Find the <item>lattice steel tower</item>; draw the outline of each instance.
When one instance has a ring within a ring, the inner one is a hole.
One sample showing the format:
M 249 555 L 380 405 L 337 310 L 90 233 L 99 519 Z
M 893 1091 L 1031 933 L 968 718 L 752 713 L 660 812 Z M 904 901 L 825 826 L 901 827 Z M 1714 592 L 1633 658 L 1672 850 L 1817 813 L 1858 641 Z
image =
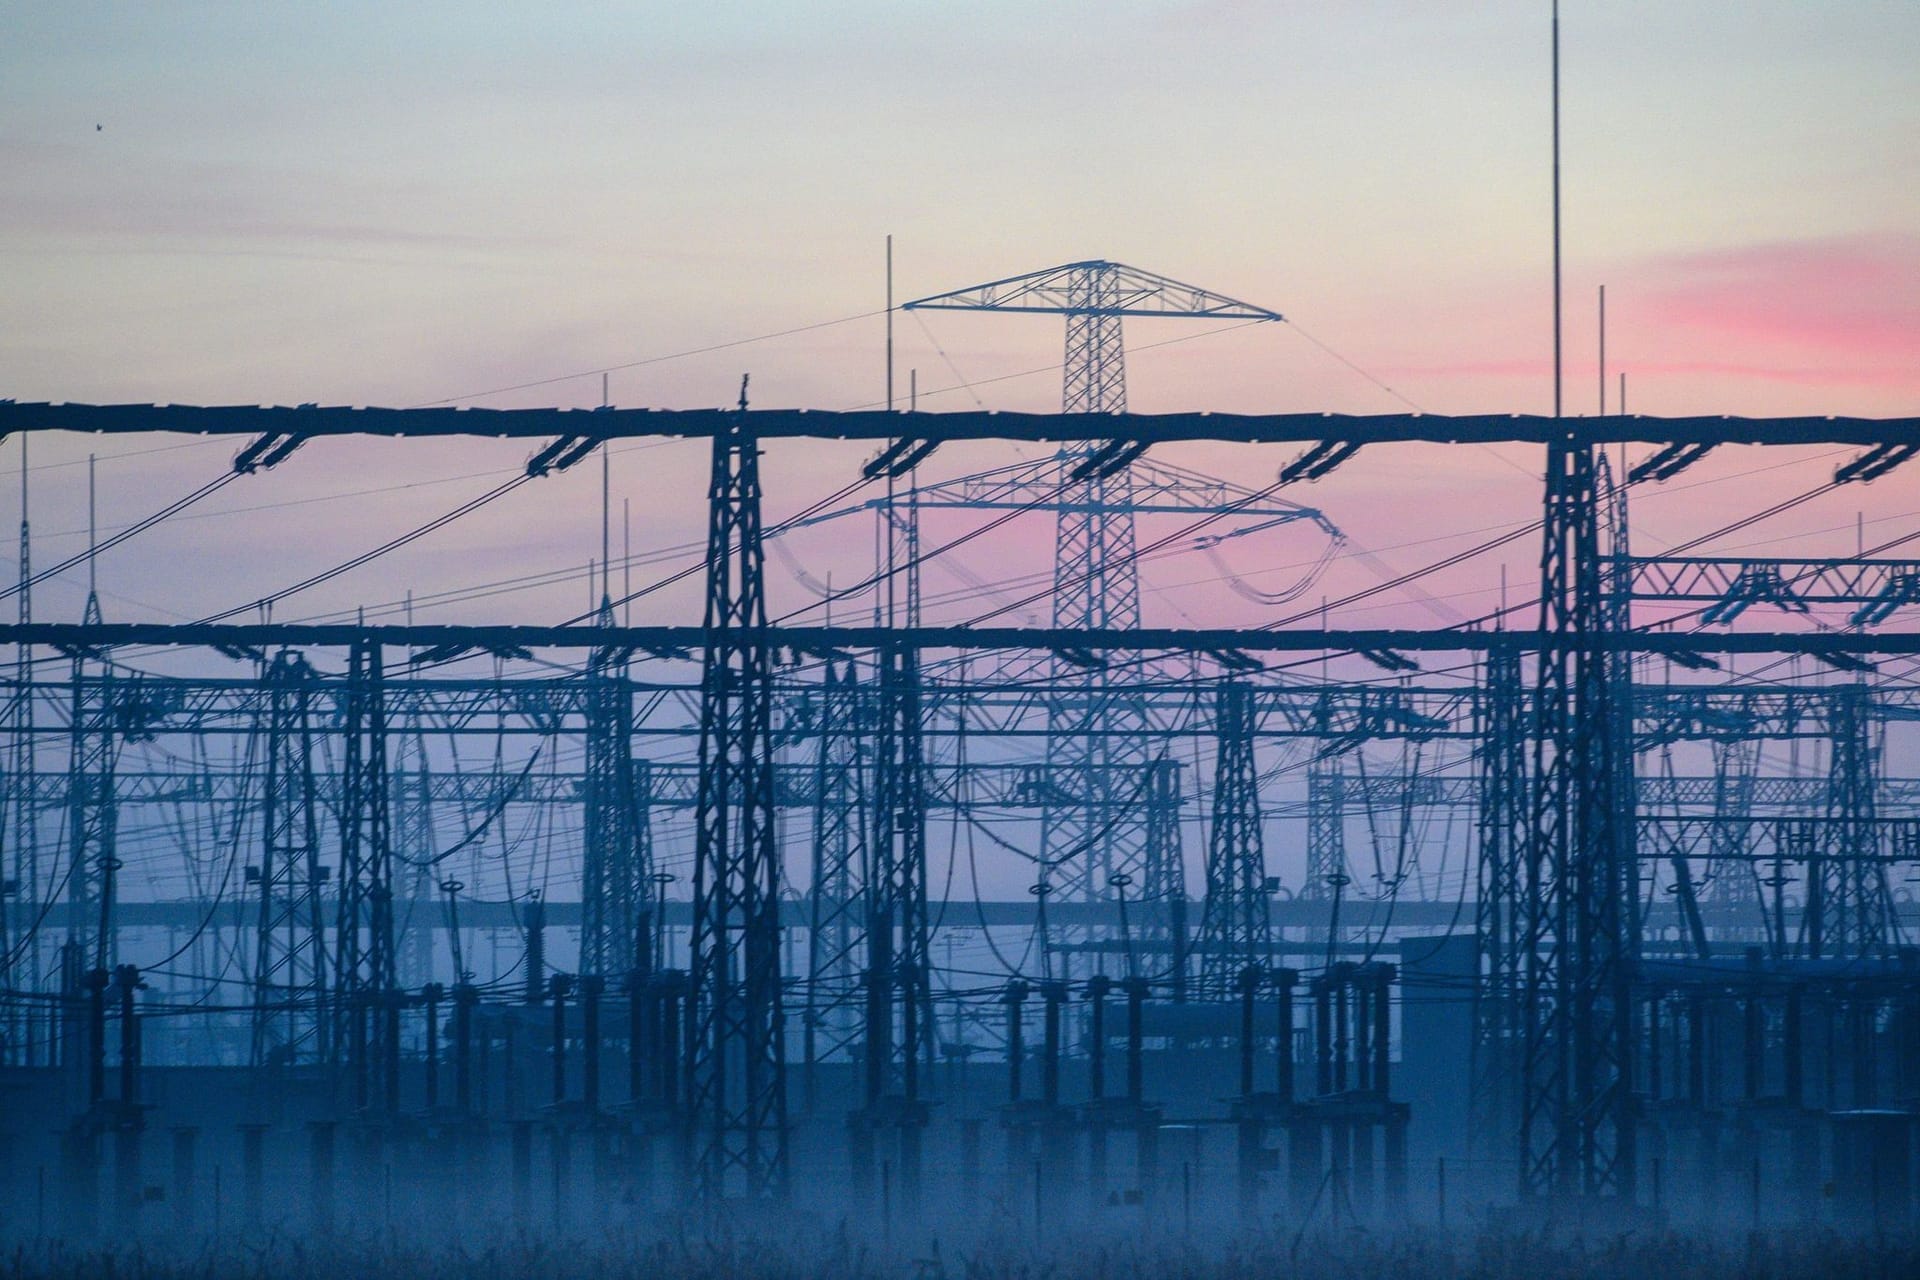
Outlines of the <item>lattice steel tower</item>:
M 786 1073 L 779 945 L 779 858 L 775 840 L 772 710 L 772 656 L 766 638 L 767 623 L 757 442 L 747 427 L 744 383 L 738 420 L 713 438 L 700 731 L 687 1074 L 690 1091 L 687 1119 L 696 1185 L 705 1197 L 783 1198 L 788 1180 Z
M 1251 688 L 1243 681 L 1223 681 L 1217 694 L 1217 751 L 1201 949 L 1204 986 L 1211 998 L 1226 998 L 1237 975 L 1250 966 L 1264 966 L 1270 962 L 1271 933 L 1257 773 L 1253 750 L 1254 711 Z
M 1150 821 L 1146 709 L 1107 692 L 1103 671 L 1062 663 L 1056 670 L 1058 689 L 1050 708 L 1052 779 L 1064 801 L 1043 816 L 1042 865 L 1056 870 L 1049 889 L 1081 901 L 1113 898 L 1115 876 L 1124 876 L 1144 906 L 1185 899 L 1180 851 L 1160 848 L 1154 835 L 1177 827 Z M 1097 260 L 1071 263 L 908 302 L 904 309 L 984 311 L 1063 315 L 1066 319 L 1062 411 L 1070 414 L 1111 415 L 1127 411 L 1123 319 L 1130 316 L 1250 321 L 1282 321 L 1276 312 L 1118 263 Z M 1133 464 L 1146 446 L 1102 442 L 1097 424 L 1089 423 L 1089 440 L 1064 448 L 1049 467 L 1056 496 L 1034 506 L 1056 511 L 1058 532 L 1052 598 L 1055 627 L 1129 629 L 1141 626 L 1134 518 L 1138 507 Z

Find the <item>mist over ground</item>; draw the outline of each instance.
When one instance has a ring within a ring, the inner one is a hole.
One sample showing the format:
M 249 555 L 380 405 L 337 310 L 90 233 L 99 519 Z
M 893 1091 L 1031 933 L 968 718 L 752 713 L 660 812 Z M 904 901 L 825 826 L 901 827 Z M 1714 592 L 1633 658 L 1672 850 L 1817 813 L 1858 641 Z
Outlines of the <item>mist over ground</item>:
M 1155 1238 L 1069 1233 L 1042 1241 L 976 1236 L 962 1244 L 935 1236 L 889 1244 L 868 1239 L 847 1224 L 678 1225 L 656 1233 L 621 1230 L 588 1237 L 483 1240 L 425 1246 L 391 1235 L 380 1238 L 343 1235 L 321 1240 L 280 1233 L 118 1248 L 77 1248 L 59 1241 L 20 1242 L 0 1257 L 0 1277 L 149 1280 L 240 1277 L 305 1280 L 346 1276 L 404 1276 L 411 1280 L 508 1280 L 525 1277 L 771 1280 L 775 1278 L 959 1280 L 1204 1280 L 1282 1276 L 1310 1280 L 1553 1280 L 1565 1276 L 1603 1280 L 1791 1280 L 1798 1277 L 1899 1277 L 1920 1274 L 1920 1236 L 1910 1233 L 1860 1238 L 1823 1230 L 1680 1232 L 1658 1229 L 1599 1232 L 1474 1226 L 1451 1232 L 1424 1226 L 1395 1231 L 1267 1230 Z

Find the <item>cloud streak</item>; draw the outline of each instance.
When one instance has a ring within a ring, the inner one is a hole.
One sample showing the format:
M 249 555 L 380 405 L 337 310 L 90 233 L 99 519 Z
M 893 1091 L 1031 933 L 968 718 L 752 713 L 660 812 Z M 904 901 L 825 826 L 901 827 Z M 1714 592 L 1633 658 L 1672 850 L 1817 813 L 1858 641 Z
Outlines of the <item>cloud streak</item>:
M 1920 348 L 1920 235 L 1879 232 L 1784 241 L 1662 256 L 1648 265 L 1662 282 L 1649 291 L 1638 307 L 1652 324 L 1703 337 L 1760 344 L 1768 348 L 1843 353 L 1853 358 L 1889 358 L 1909 367 Z

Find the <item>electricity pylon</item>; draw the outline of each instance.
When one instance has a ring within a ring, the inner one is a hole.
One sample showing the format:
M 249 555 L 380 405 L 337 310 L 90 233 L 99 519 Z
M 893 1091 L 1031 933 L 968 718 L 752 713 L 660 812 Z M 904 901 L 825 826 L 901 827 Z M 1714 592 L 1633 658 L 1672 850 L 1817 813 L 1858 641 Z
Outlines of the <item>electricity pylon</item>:
M 1163 850 L 1151 834 L 1179 826 L 1150 823 L 1146 799 L 1149 768 L 1145 708 L 1108 692 L 1102 669 L 1057 660 L 1058 688 L 1050 708 L 1052 783 L 1062 802 L 1043 815 L 1039 891 L 1086 901 L 1107 900 L 1132 883 L 1143 906 L 1185 900 L 1183 865 L 1178 846 Z M 907 302 L 906 310 L 989 311 L 1065 316 L 1062 412 L 1107 416 L 1127 411 L 1123 320 L 1131 316 L 1254 322 L 1283 320 L 1279 313 L 1123 264 L 1094 260 L 1070 263 Z M 1140 509 L 1134 465 L 1145 445 L 1116 446 L 1099 438 L 1098 424 L 1089 423 L 1089 439 L 1063 448 L 1048 467 L 1051 492 L 1033 505 L 1055 510 L 1058 532 L 1052 598 L 1054 627 L 1066 629 L 1132 629 L 1141 625 L 1134 514 Z M 1314 519 L 1318 514 L 1295 508 L 1287 515 Z M 1127 661 L 1121 654 L 1106 656 L 1106 664 Z M 924 489 L 917 496 L 924 510 L 930 498 Z

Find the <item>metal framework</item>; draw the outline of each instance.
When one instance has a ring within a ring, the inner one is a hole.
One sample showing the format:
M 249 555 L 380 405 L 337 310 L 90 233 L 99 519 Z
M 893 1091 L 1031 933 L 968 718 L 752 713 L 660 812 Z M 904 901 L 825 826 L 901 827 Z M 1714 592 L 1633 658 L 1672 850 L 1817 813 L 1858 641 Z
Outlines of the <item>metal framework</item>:
M 85 679 L 86 662 L 78 656 L 73 661 L 73 693 L 69 723 L 69 770 L 67 784 L 67 854 L 64 874 L 68 881 L 68 938 L 95 969 L 107 969 L 114 963 L 112 919 L 116 889 L 118 816 L 114 775 L 121 743 L 127 735 L 139 736 L 137 690 L 130 690 L 106 667 L 93 683 Z M 97 603 L 90 598 L 89 611 L 97 615 Z
M 267 666 L 263 677 L 267 703 L 265 765 L 259 862 L 249 872 L 258 892 L 259 911 L 254 958 L 253 1065 L 290 1065 L 298 1060 L 327 1061 L 330 1052 L 328 1019 L 323 1008 L 328 981 L 321 891 L 325 875 L 320 859 L 319 815 L 313 779 L 313 733 L 310 690 L 316 676 L 302 655 L 282 650 Z
M 1753 604 L 1766 604 L 1787 613 L 1805 613 L 1814 605 L 1856 605 L 1848 620 L 1852 625 L 1871 625 L 1886 621 L 1897 610 L 1920 602 L 1920 561 L 1860 559 L 1789 560 L 1734 557 L 1631 557 L 1627 562 L 1632 598 L 1677 603 L 1705 603 L 1713 606 L 1702 618 L 1711 623 L 1730 623 Z
M 445 787 L 433 770 L 422 732 L 416 723 L 409 732 L 393 734 L 388 767 L 395 895 L 411 902 L 430 900 L 438 891 L 434 873 L 440 862 L 432 814 L 435 795 Z M 419 988 L 432 980 L 433 960 L 430 931 L 401 928 L 395 941 L 397 981 L 404 987 Z M 328 777 L 315 779 L 324 801 L 329 799 Z M 499 783 L 482 805 L 506 792 Z M 387 703 L 387 686 L 383 679 L 381 687 L 382 707 Z
M 584 860 L 583 901 L 591 905 L 581 940 L 581 972 L 590 975 L 620 978 L 647 967 L 643 957 L 647 942 L 644 918 L 652 887 L 652 865 L 643 841 L 632 748 L 632 693 L 618 652 L 597 648 L 590 656 L 587 675 Z M 605 625 L 611 625 L 611 607 L 603 601 L 601 613 Z
M 1481 737 L 1470 791 L 1476 808 L 1478 853 L 1475 933 L 1481 978 L 1477 992 L 1473 1057 L 1470 1067 L 1470 1115 L 1478 1151 L 1483 1156 L 1505 1158 L 1507 1151 L 1494 1147 L 1503 1136 L 1517 1132 L 1519 1064 L 1522 1046 L 1520 1007 L 1526 976 L 1525 887 L 1529 861 L 1526 696 L 1519 653 L 1496 650 L 1488 655 L 1477 718 Z
M 389 772 L 384 664 L 378 645 L 360 645 L 350 655 L 350 687 L 347 694 L 340 812 L 340 878 L 333 948 L 333 1025 L 330 1048 L 349 1057 L 356 1105 L 365 1110 L 378 1097 L 390 1112 L 398 1105 L 398 1044 L 391 1022 L 398 989 L 391 810 L 394 789 Z M 297 773 L 298 803 L 275 810 L 281 826 L 289 831 L 307 820 L 316 799 L 311 759 Z M 268 857 L 283 861 L 293 852 L 290 842 L 268 849 Z M 317 833 L 305 834 L 310 858 L 317 858 Z M 305 746 L 282 757 L 290 765 L 311 750 Z M 306 725 L 297 721 L 289 729 L 306 740 Z M 269 787 L 275 786 L 270 760 Z M 324 975 L 324 961 L 313 961 Z
M 1525 796 L 1524 811 L 1488 814 L 1480 932 L 1490 971 L 1481 1038 L 1492 1050 L 1517 1049 L 1522 1192 L 1633 1199 L 1633 1023 L 1640 857 L 1633 843 L 1647 795 L 1636 795 L 1632 752 L 1644 742 L 1776 734 L 1834 743 L 1826 812 L 1777 820 L 1743 853 L 1681 830 L 1671 855 L 1682 912 L 1698 920 L 1704 899 L 1691 877 L 1692 848 L 1718 864 L 1758 860 L 1770 846 L 1777 919 L 1789 862 L 1806 868 L 1804 936 L 1809 957 L 1864 955 L 1896 936 L 1876 799 L 1876 746 L 1862 702 L 1825 689 L 1632 688 L 1626 654 L 1805 653 L 1859 669 L 1868 654 L 1920 652 L 1920 634 L 1732 634 L 1630 632 L 1623 604 L 1662 572 L 1671 591 L 1691 591 L 1671 567 L 1647 569 L 1606 540 L 1610 497 L 1598 446 L 1645 440 L 1694 457 L 1720 443 L 1847 443 L 1870 449 L 1836 479 L 1870 479 L 1920 450 L 1920 420 L 1161 415 L 1124 413 L 1119 319 L 1129 314 L 1229 313 L 1189 299 L 1187 312 L 1125 294 L 1122 268 L 1083 262 L 1055 281 L 1000 281 L 971 298 L 945 295 L 951 306 L 1069 315 L 1069 370 L 1062 415 L 399 410 L 0 405 L 0 430 L 228 431 L 293 442 L 358 431 L 558 437 L 573 448 L 632 433 L 709 437 L 713 442 L 709 579 L 701 627 L 281 627 L 33 624 L 25 616 L 0 641 L 59 648 L 78 664 L 119 643 L 206 644 L 245 654 L 279 644 L 355 647 L 350 684 L 378 684 L 378 646 L 417 646 L 422 655 L 541 647 L 699 655 L 703 664 L 689 1007 L 689 1123 L 699 1184 L 711 1195 L 778 1195 L 787 1184 L 778 874 L 773 839 L 776 650 L 883 654 L 877 726 L 887 745 L 875 777 L 876 803 L 865 890 L 888 918 L 868 934 L 870 953 L 923 951 L 893 914 L 917 891 L 895 863 L 915 863 L 910 826 L 924 822 L 923 762 L 906 750 L 945 694 L 918 685 L 917 655 L 932 650 L 1024 648 L 1054 655 L 1075 668 L 1044 691 L 1006 694 L 991 712 L 1009 726 L 1095 744 L 1107 754 L 1054 762 L 1110 786 L 1137 770 L 1133 797 L 1158 793 L 1155 771 L 1121 744 L 1182 714 L 1180 698 L 1141 694 L 1120 713 L 1099 654 L 1209 653 L 1224 671 L 1276 652 L 1487 652 L 1495 684 L 1520 690 L 1533 654 L 1532 698 L 1485 706 L 1485 784 Z M 1538 628 L 1529 632 L 1150 629 L 1104 574 L 1132 557 L 1097 524 L 1117 504 L 1098 494 L 1062 526 L 1087 568 L 1055 576 L 1060 612 L 1052 628 L 773 628 L 767 625 L 760 539 L 757 441 L 779 435 L 913 441 L 997 438 L 1090 442 L 1062 480 L 1079 486 L 1123 476 L 1142 449 L 1165 440 L 1311 442 L 1317 449 L 1395 441 L 1529 441 L 1547 446 L 1542 606 Z M 303 660 L 283 652 L 264 671 L 265 788 L 255 957 L 255 1060 L 326 1055 L 328 987 L 312 737 L 322 696 Z M 127 701 L 109 682 L 75 670 L 68 904 L 110 908 L 114 744 L 176 713 L 164 683 Z M 1249 694 L 1244 736 L 1284 732 L 1329 739 L 1377 734 L 1459 736 L 1458 699 L 1405 690 Z M 1865 578 L 1811 562 L 1745 562 L 1683 572 L 1711 580 L 1720 621 L 1754 604 L 1853 603 L 1871 624 L 1910 602 L 1903 561 Z M 355 754 L 345 770 L 355 936 L 379 897 L 368 856 L 386 840 L 364 792 L 385 767 Z M 603 800 L 626 756 L 629 713 L 601 718 L 593 694 L 564 715 L 585 715 L 614 747 L 589 763 L 590 790 Z M 910 987 L 914 964 L 869 954 L 890 1037 L 894 994 Z M 1742 798 L 1721 796 L 1701 832 L 1753 821 Z M 350 701 L 351 744 L 387 712 Z M 1130 866 L 1131 848 L 1084 859 L 1084 875 Z M 1072 857 L 1088 856 L 1106 836 L 1085 826 L 1065 840 Z M 352 981 L 377 984 L 374 934 Z M 619 895 L 604 857 L 594 912 Z M 602 918 L 595 934 L 634 949 L 623 925 Z M 94 915 L 70 916 L 70 941 Z
M 869 862 L 866 883 L 868 949 L 866 983 L 877 1004 L 867 1017 L 868 1095 L 874 1099 L 896 1087 L 908 1100 L 918 1100 L 922 1077 L 930 1073 L 934 1046 L 928 944 L 926 805 L 917 655 L 907 650 L 888 650 L 882 655 L 880 721 L 875 739 L 873 830 L 866 843 Z
M 696 828 L 688 1076 L 696 1185 L 705 1197 L 784 1197 L 788 1181 L 786 1072 L 779 942 L 779 871 L 774 822 L 771 650 L 767 637 L 758 444 L 746 425 L 744 384 L 734 430 L 714 438 L 709 496 L 709 526 Z
M 1797 842 L 1810 852 L 1806 872 L 1802 952 L 1809 958 L 1855 959 L 1884 953 L 1892 933 L 1892 898 L 1885 865 L 1879 861 L 1874 782 L 1876 750 L 1872 738 L 1875 726 L 1866 712 L 1866 689 L 1856 684 L 1834 702 L 1826 819 L 1820 831 L 1800 831 Z
M 996 440 L 1050 443 L 1088 439 L 1150 445 L 1184 440 L 1271 444 L 1513 443 L 1543 445 L 1568 439 L 1584 444 L 1720 445 L 1847 445 L 1874 447 L 1920 441 L 1920 416 L 1870 418 L 1817 415 L 1774 417 L 1613 415 L 1579 420 L 1524 414 L 1231 414 L 1204 412 L 1103 414 L 1097 424 L 1075 415 L 988 411 L 912 412 L 770 409 L 748 411 L 744 428 L 757 439 L 799 438 L 930 442 Z M 171 432 L 308 439 L 329 436 L 564 438 L 585 441 L 646 437 L 714 438 L 737 430 L 742 417 L 732 409 L 521 409 L 47 404 L 0 402 L 0 439 L 17 432 L 60 430 L 104 434 Z
M 803 1057 L 809 1067 L 850 1047 L 859 1032 L 854 1013 L 861 1005 L 860 969 L 856 950 L 862 934 L 861 911 L 867 804 L 860 748 L 866 737 L 854 666 L 827 661 L 813 707 L 815 742 L 808 801 L 812 810 L 811 879 L 808 901 L 808 959 L 803 1030 Z M 790 770 L 776 773 L 776 792 L 798 780 Z M 814 1074 L 807 1073 L 810 1105 Z
M 1245 969 L 1266 964 L 1272 938 L 1262 822 L 1251 731 L 1252 701 L 1244 681 L 1224 681 L 1219 685 L 1216 759 L 1201 946 L 1203 985 L 1212 998 L 1226 998 Z
M 1533 739 L 1532 807 L 1523 898 L 1524 914 L 1520 1140 L 1522 1195 L 1617 1196 L 1631 1200 L 1635 1167 L 1631 1083 L 1631 971 L 1625 919 L 1634 896 L 1625 875 L 1630 824 L 1620 822 L 1615 669 L 1606 646 L 1589 643 L 1590 636 L 1611 631 L 1604 593 L 1600 479 L 1595 448 L 1568 434 L 1548 447 L 1540 630 L 1562 642 L 1538 655 L 1536 670 L 1537 735 Z
M 1050 710 L 1055 734 L 1049 751 L 1058 802 L 1044 814 L 1041 837 L 1041 891 L 1079 901 L 1100 900 L 1136 885 L 1136 899 L 1155 906 L 1148 932 L 1165 939 L 1166 905 L 1181 894 L 1177 825 L 1170 848 L 1151 836 L 1147 808 L 1138 802 L 1151 783 L 1144 706 L 1112 696 L 1097 665 L 1056 658 L 1055 672 L 1078 687 L 1057 697 Z M 1089 259 L 908 302 L 904 309 L 1014 312 L 1065 316 L 1061 414 L 1110 418 L 1127 413 L 1123 317 L 1144 316 L 1279 322 L 1280 314 L 1126 265 Z M 1042 505 L 1057 515 L 1052 601 L 1054 626 L 1058 629 L 1135 631 L 1141 626 L 1135 515 L 1160 496 L 1139 493 L 1133 464 L 1144 449 L 1096 439 L 1064 448 L 1048 463 L 1044 481 L 1052 490 Z M 1040 477 L 998 475 L 992 500 L 1004 501 Z M 1156 475 L 1150 488 L 1192 488 L 1195 477 Z M 1318 516 L 1288 505 L 1280 520 Z M 988 477 L 970 479 L 976 491 Z
M 1338 898 L 1349 880 L 1345 835 L 1344 805 L 1348 781 L 1342 764 L 1344 744 L 1331 744 L 1308 761 L 1308 798 L 1307 864 L 1305 879 L 1300 888 L 1301 895 L 1314 899 Z

